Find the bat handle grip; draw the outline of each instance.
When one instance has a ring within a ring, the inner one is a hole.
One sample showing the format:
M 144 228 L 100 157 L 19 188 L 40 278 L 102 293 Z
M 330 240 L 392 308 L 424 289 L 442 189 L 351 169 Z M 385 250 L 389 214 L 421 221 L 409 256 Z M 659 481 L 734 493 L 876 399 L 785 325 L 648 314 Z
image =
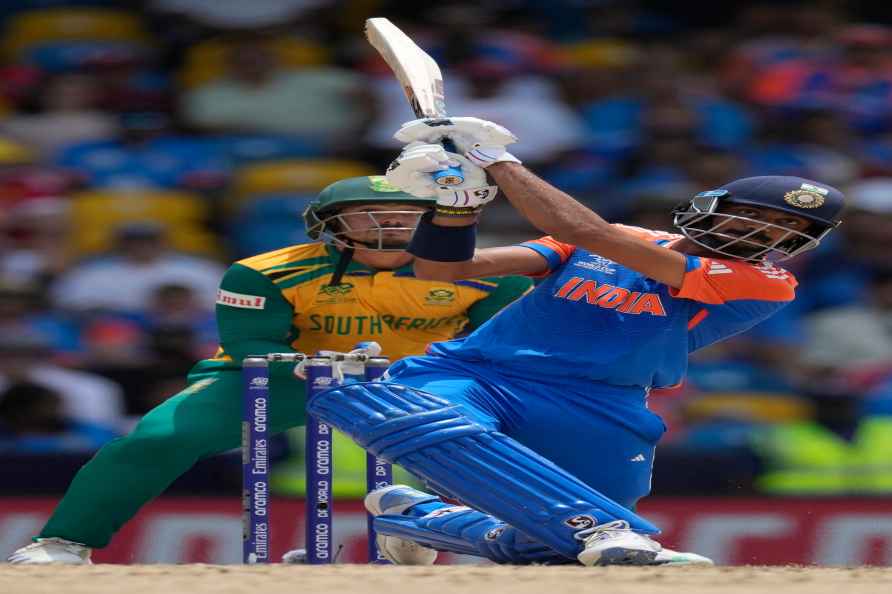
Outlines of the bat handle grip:
M 460 167 L 448 167 L 437 171 L 430 174 L 437 185 L 448 186 L 460 184 L 464 182 L 464 175 Z M 446 151 L 456 153 L 457 149 L 452 141 L 445 137 L 441 142 Z

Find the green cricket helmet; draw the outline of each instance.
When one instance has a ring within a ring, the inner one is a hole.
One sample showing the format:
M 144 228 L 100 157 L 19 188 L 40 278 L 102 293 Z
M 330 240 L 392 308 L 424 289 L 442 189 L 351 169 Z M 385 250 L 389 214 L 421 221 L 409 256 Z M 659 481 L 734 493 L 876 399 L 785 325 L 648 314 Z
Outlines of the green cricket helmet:
M 336 247 L 382 251 L 402 251 L 408 246 L 408 242 L 395 243 L 385 240 L 385 231 L 402 230 L 414 231 L 422 213 L 413 211 L 401 211 L 397 205 L 393 210 L 371 212 L 367 213 L 372 231 L 376 231 L 375 241 L 361 242 L 346 236 L 350 231 L 349 223 L 343 219 L 340 211 L 346 207 L 368 204 L 389 204 L 418 206 L 434 208 L 437 200 L 433 197 L 421 198 L 408 194 L 389 184 L 384 176 L 364 176 L 340 180 L 324 188 L 314 200 L 308 205 L 303 214 L 307 234 L 310 238 Z M 380 226 L 379 220 L 388 215 L 397 213 L 404 214 L 409 212 L 417 216 L 411 227 Z

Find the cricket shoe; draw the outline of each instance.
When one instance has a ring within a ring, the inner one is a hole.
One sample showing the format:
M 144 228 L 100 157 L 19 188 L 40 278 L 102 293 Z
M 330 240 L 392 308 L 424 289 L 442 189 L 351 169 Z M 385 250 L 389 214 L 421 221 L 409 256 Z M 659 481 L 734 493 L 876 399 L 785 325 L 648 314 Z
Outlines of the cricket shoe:
M 716 565 L 713 561 L 707 557 L 695 553 L 674 551 L 663 547 L 657 554 L 654 560 L 654 564 L 672 566 L 686 565 L 709 566 Z
M 82 544 L 59 538 L 40 538 L 35 542 L 18 549 L 8 557 L 7 561 L 12 564 L 60 564 L 77 565 L 92 564 L 90 557 L 92 549 Z
M 439 498 L 404 485 L 392 485 L 372 491 L 365 496 L 364 504 L 368 512 L 374 516 L 385 515 L 400 515 L 413 506 L 421 503 L 435 501 Z M 433 565 L 438 555 L 437 551 L 420 545 L 410 540 L 376 533 L 376 542 L 379 553 L 392 563 L 399 565 Z
M 576 534 L 576 538 L 583 540 L 584 548 L 576 557 L 582 564 L 588 566 L 619 565 L 653 565 L 655 560 L 661 549 L 661 545 L 648 537 L 631 530 L 627 521 L 616 520 L 608 523 L 599 525 Z

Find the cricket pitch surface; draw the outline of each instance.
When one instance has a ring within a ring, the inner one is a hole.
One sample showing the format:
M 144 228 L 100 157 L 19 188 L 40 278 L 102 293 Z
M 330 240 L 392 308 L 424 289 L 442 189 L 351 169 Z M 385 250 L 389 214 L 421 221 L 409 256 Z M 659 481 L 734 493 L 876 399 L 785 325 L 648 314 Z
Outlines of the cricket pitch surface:
M 892 583 L 892 568 L 864 567 L 859 568 L 777 567 L 746 566 L 705 568 L 689 567 L 614 567 L 604 568 L 562 567 L 449 566 L 403 567 L 352 565 L 314 566 L 276 565 L 263 566 L 167 565 L 106 565 L 88 566 L 0 566 L 0 594 L 375 594 L 579 594 L 590 592 L 617 594 L 721 594 L 780 592 L 787 594 L 874 594 L 887 591 Z

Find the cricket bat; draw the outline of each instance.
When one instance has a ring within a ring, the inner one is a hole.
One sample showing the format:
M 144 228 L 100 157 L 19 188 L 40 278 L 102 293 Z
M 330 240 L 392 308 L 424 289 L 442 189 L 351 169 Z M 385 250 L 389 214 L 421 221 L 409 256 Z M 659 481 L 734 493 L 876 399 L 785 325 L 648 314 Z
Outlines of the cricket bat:
M 365 32 L 368 40 L 384 59 L 401 85 L 412 110 L 417 118 L 442 119 L 447 118 L 442 74 L 438 65 L 434 60 L 388 19 L 379 17 L 367 19 Z M 459 167 L 451 167 L 432 173 L 433 180 L 440 185 L 455 185 L 464 182 L 464 175 Z M 456 152 L 455 146 L 447 138 L 441 141 L 447 151 Z

